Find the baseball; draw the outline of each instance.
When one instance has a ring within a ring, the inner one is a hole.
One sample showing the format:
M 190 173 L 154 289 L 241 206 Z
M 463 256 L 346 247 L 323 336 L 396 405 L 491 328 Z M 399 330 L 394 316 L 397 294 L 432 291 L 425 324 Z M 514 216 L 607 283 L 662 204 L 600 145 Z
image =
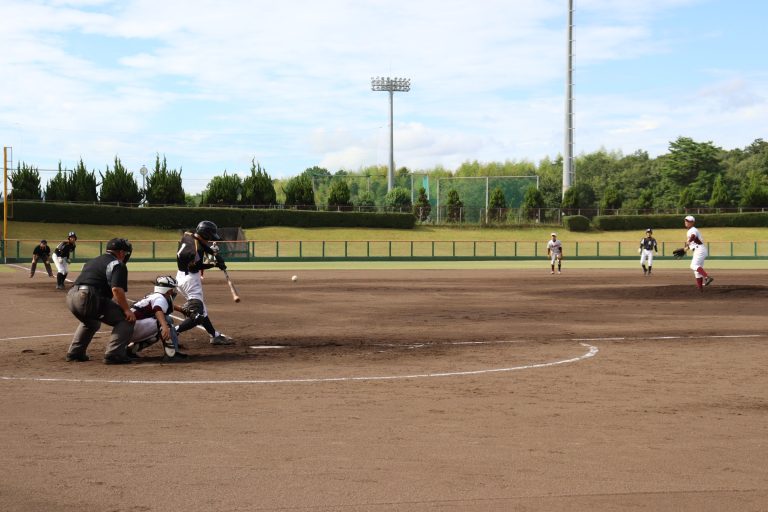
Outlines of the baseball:
M 298 280 L 298 276 L 297 275 L 293 275 L 291 279 L 294 283 L 295 282 Z

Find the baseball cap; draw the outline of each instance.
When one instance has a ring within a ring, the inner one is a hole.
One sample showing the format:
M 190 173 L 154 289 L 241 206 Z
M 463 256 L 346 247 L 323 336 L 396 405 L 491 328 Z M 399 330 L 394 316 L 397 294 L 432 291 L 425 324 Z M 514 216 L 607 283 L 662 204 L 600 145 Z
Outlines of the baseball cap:
M 47 240 L 43 239 L 39 242 L 42 244 L 47 244 Z
M 695 217 L 689 215 L 687 216 L 686 216 L 684 220 L 687 221 L 691 222 L 695 222 Z
M 553 232 L 552 231 L 551 236 L 557 236 L 557 233 Z
M 648 233 L 652 233 L 652 230 L 653 229 L 649 228 L 644 232 Z

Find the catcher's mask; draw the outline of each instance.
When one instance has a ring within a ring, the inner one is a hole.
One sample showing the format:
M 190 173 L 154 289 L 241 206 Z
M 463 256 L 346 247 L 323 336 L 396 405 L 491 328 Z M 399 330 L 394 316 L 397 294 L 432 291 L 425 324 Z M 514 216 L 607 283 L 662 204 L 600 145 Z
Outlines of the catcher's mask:
M 132 251 L 132 246 L 127 239 L 121 238 L 113 238 L 107 242 L 106 249 L 108 251 L 121 251 L 121 250 L 125 252 L 125 256 L 123 260 L 123 264 L 127 264 L 130 258 Z
M 176 294 L 177 281 L 171 276 L 158 276 L 154 283 L 154 292 L 164 294 L 170 290 L 174 290 L 172 296 L 175 296 Z
M 204 220 L 199 223 L 196 228 L 195 233 L 207 241 L 215 241 L 222 240 L 218 234 L 218 229 L 216 224 L 211 221 Z

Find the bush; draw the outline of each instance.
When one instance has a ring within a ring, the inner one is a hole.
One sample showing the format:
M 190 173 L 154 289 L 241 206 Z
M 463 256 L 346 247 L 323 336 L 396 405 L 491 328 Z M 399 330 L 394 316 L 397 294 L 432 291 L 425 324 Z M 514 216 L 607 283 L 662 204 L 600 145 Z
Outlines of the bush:
M 584 232 L 589 231 L 590 227 L 590 222 L 588 218 L 584 216 L 580 215 L 575 215 L 571 216 L 567 216 L 563 218 L 563 222 L 565 227 L 568 231 L 580 232 Z
M 73 224 L 120 225 L 154 227 L 164 229 L 184 229 L 196 226 L 201 219 L 208 219 L 220 226 L 249 228 L 271 226 L 314 227 L 351 227 L 411 229 L 415 226 L 415 217 L 410 213 L 327 212 L 275 209 L 254 209 L 219 207 L 159 207 L 131 208 L 117 206 L 18 201 L 14 205 L 14 220 L 33 222 L 59 222 L 64 219 Z

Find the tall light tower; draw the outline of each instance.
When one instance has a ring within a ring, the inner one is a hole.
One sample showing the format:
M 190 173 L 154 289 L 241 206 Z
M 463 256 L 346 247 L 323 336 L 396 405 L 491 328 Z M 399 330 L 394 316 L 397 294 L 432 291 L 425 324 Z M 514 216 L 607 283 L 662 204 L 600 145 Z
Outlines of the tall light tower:
M 142 165 L 142 166 L 139 171 L 142 177 L 142 185 L 144 198 L 143 199 L 143 203 L 147 205 L 147 198 L 146 189 L 145 178 L 148 172 L 148 171 L 145 165 Z
M 408 92 L 410 89 L 410 78 L 371 77 L 371 86 L 373 91 L 389 91 L 390 119 L 390 145 L 389 166 L 387 184 L 388 188 L 388 192 L 392 190 L 394 186 L 394 165 L 393 142 L 393 98 L 394 92 Z
M 573 154 L 573 15 L 574 11 L 573 6 L 573 0 L 568 0 L 567 57 L 566 99 L 565 126 L 565 143 L 563 165 L 563 176 L 562 193 L 564 197 L 567 190 L 572 186 L 574 177 Z

